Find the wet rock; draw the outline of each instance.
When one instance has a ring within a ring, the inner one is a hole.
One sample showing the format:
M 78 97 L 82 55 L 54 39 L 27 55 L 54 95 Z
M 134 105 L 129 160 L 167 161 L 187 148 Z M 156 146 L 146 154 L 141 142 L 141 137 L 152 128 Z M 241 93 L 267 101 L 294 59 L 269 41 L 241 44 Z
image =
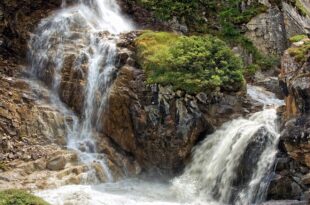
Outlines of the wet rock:
M 280 176 L 280 178 L 276 180 L 273 180 L 270 185 L 268 194 L 268 198 L 271 198 L 275 200 L 295 199 L 298 200 L 300 199 L 303 191 L 300 186 L 300 185 L 296 183 L 293 179 L 287 176 L 285 177 Z
M 257 163 L 260 159 L 261 156 L 263 152 L 266 148 L 267 146 L 271 146 L 272 142 L 275 138 L 275 137 L 272 133 L 268 132 L 267 128 L 263 127 L 261 127 L 253 136 L 250 140 L 249 144 L 248 144 L 246 149 L 239 162 L 238 161 L 239 165 L 236 169 L 235 175 L 235 179 L 232 184 L 236 191 L 242 189 L 242 188 L 247 186 L 252 178 L 252 174 L 254 173 L 253 169 L 257 169 Z M 229 201 L 234 201 L 235 194 L 232 194 L 232 199 Z M 262 179 L 261 185 L 263 188 L 263 186 L 265 179 Z
M 97 178 L 101 181 L 99 182 L 106 182 L 108 181 L 108 177 L 107 177 L 105 172 L 103 168 L 100 164 L 101 163 L 95 162 L 93 164 L 92 162 L 92 167 L 93 167 L 96 173 Z

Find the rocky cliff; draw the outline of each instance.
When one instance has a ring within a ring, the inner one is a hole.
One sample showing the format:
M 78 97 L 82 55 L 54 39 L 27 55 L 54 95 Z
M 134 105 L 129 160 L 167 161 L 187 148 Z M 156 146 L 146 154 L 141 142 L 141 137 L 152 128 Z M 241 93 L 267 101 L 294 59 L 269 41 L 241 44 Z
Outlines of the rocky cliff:
M 246 24 L 247 30 L 245 35 L 251 39 L 257 48 L 263 52 L 277 55 L 281 56 L 288 46 L 288 39 L 296 35 L 309 32 L 307 30 L 310 26 L 310 21 L 308 15 L 304 15 L 298 11 L 294 5 L 289 1 L 280 1 L 278 4 L 273 1 L 263 1 L 261 2 L 269 8 L 266 11 L 251 19 L 251 21 Z M 301 2 L 301 6 L 310 11 L 309 5 L 305 2 Z
M 310 61 L 309 39 L 305 37 L 303 39 L 295 43 L 283 54 L 281 68 L 280 81 L 286 102 L 286 107 L 280 110 L 282 121 L 282 127 L 280 149 L 282 153 L 280 154 L 276 168 L 276 179 L 271 183 L 270 194 L 269 192 L 271 198 L 280 199 L 290 199 L 309 200 L 309 178 L 310 158 L 309 154 L 310 149 L 309 142 L 309 89 L 309 75 Z

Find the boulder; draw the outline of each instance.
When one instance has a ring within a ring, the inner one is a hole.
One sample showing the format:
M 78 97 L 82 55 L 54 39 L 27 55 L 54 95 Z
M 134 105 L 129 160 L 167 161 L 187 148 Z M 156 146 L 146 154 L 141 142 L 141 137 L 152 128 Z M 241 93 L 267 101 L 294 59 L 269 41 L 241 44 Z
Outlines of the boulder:
M 47 168 L 50 170 L 55 171 L 63 170 L 65 168 L 67 161 L 66 163 L 66 158 L 63 156 L 55 156 L 57 157 L 52 157 L 52 158 L 48 160 L 47 164 Z

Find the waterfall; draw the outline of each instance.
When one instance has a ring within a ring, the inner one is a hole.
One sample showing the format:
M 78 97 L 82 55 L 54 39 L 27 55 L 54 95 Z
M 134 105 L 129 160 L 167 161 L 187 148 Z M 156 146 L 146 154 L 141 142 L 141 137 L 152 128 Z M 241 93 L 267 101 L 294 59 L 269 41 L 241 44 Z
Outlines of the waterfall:
M 158 184 L 127 180 L 122 182 L 101 184 L 96 186 L 85 185 L 61 187 L 57 189 L 36 193 L 54 204 L 108 204 L 112 205 L 123 204 L 168 204 L 246 204 L 259 203 L 264 200 L 265 194 L 269 181 L 268 177 L 272 168 L 277 149 L 279 135 L 276 124 L 276 107 L 282 104 L 273 94 L 255 86 L 248 86 L 248 95 L 258 102 L 265 104 L 264 110 L 253 114 L 249 117 L 236 119 L 226 123 L 194 148 L 191 162 L 186 168 L 182 175 L 173 179 L 171 184 Z M 63 8 L 51 16 L 42 21 L 31 38 L 29 45 L 29 58 L 31 62 L 31 72 L 40 79 L 44 79 L 52 90 L 55 104 L 60 104 L 59 98 L 66 59 L 72 55 L 74 56 L 73 68 L 80 73 L 80 79 L 85 85 L 85 89 L 81 95 L 85 96 L 83 109 L 79 118 L 62 105 L 58 107 L 63 110 L 66 115 L 70 115 L 72 122 L 66 122 L 67 129 L 68 147 L 77 151 L 83 163 L 90 165 L 95 161 L 101 165 L 109 181 L 113 181 L 112 173 L 110 173 L 104 154 L 97 153 L 95 139 L 97 122 L 106 107 L 107 98 L 113 75 L 116 71 L 115 65 L 116 57 L 116 40 L 119 33 L 133 30 L 133 25 L 120 14 L 119 8 L 114 0 L 78 0 L 74 3 L 63 1 Z M 86 184 L 93 181 L 94 173 L 90 172 L 86 179 Z
M 73 64 L 74 69 L 81 73 L 82 79 L 86 81 L 84 92 L 80 94 L 85 96 L 81 120 L 76 116 L 71 116 L 73 122 L 67 124 L 68 136 L 68 148 L 76 150 L 79 154 L 82 161 L 86 164 L 90 164 L 95 161 L 101 164 L 109 181 L 113 180 L 112 176 L 105 162 L 105 155 L 97 153 L 94 138 L 94 131 L 96 131 L 96 122 L 105 108 L 107 98 L 113 75 L 116 71 L 115 65 L 116 47 L 116 40 L 119 33 L 132 30 L 132 24 L 121 15 L 118 6 L 114 0 L 78 0 L 71 6 L 67 7 L 67 2 L 63 1 L 63 8 L 51 16 L 41 21 L 30 41 L 29 46 L 29 58 L 31 62 L 31 72 L 40 79 L 44 79 L 51 88 L 54 95 L 58 96 L 61 91 L 60 86 L 66 64 L 66 59 L 73 55 L 76 57 Z M 53 101 L 59 103 L 57 99 Z
M 276 120 L 277 119 L 276 108 L 285 103 L 281 100 L 277 99 L 273 93 L 266 91 L 264 88 L 248 85 L 248 95 L 255 101 L 264 104 L 264 109 L 249 116 L 250 117 L 236 119 L 226 123 L 194 148 L 191 163 L 186 166 L 184 173 L 180 176 L 175 178 L 169 183 L 161 183 L 147 182 L 136 180 L 129 180 L 113 183 L 102 184 L 94 187 L 86 186 L 74 186 L 62 187 L 56 190 L 49 190 L 38 193 L 38 195 L 46 199 L 54 204 L 65 204 L 66 201 L 75 204 L 116 205 L 120 204 L 161 205 L 218 205 L 231 204 L 235 205 L 254 204 L 259 204 L 264 201 L 275 159 L 279 137 Z M 73 199 L 77 194 L 81 197 L 77 200 Z
M 209 136 L 198 146 L 193 150 L 193 160 L 186 168 L 184 174 L 180 177 L 175 179 L 173 182 L 177 190 L 183 190 L 179 193 L 184 197 L 189 198 L 198 198 L 203 201 L 216 201 L 225 204 L 252 204 L 261 203 L 265 198 L 265 193 L 269 184 L 269 175 L 272 169 L 277 150 L 279 135 L 276 122 L 277 116 L 276 111 L 276 107 L 283 104 L 283 101 L 277 99 L 273 93 L 266 91 L 262 88 L 248 85 L 248 95 L 259 102 L 264 103 L 264 110 L 253 114 L 247 119 L 242 118 L 234 120 L 225 124 L 213 134 Z

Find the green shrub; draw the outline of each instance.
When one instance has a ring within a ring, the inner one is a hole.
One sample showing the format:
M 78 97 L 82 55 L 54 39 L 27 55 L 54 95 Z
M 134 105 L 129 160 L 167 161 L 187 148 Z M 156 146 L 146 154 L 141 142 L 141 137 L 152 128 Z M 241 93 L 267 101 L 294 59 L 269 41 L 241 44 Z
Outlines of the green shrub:
M 49 204 L 40 198 L 28 193 L 25 191 L 21 190 L 11 189 L 11 190 L 0 191 L 0 205 L 49 205 Z
M 192 93 L 196 93 L 202 91 L 210 91 L 217 88 L 227 91 L 236 91 L 241 89 L 244 83 L 243 74 L 243 68 L 241 59 L 237 57 L 225 43 L 217 38 L 208 35 L 202 36 L 193 36 L 189 37 L 176 35 L 171 33 L 161 32 L 152 32 L 148 31 L 141 35 L 136 41 L 138 61 L 142 68 L 146 71 L 148 83 L 159 83 L 165 85 L 172 85 L 176 89 L 180 89 Z
M 302 34 L 300 35 L 296 35 L 290 38 L 290 40 L 289 38 L 290 42 L 295 43 L 293 42 L 298 42 L 308 37 L 307 36 L 307 35 Z

